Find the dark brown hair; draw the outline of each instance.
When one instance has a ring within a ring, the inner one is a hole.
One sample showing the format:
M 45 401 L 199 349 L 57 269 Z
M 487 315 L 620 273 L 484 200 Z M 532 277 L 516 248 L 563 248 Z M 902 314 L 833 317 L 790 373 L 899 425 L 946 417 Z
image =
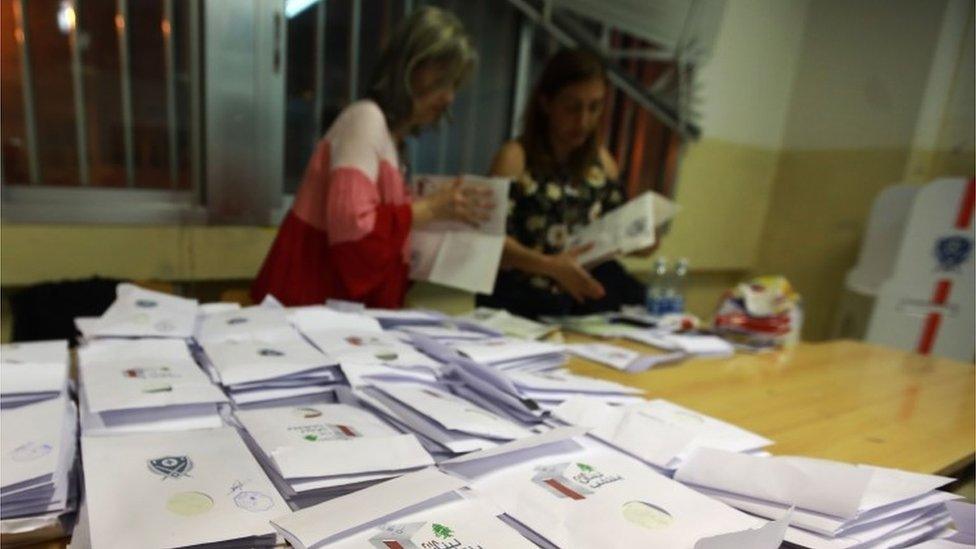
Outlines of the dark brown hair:
M 543 105 L 543 100 L 551 100 L 562 90 L 571 85 L 597 78 L 602 79 L 606 84 L 606 73 L 600 58 L 590 51 L 579 49 L 562 49 L 548 61 L 531 95 L 523 117 L 523 130 L 518 139 L 525 152 L 527 172 L 553 173 L 558 167 L 551 145 L 549 133 L 549 120 Z M 566 167 L 576 179 L 583 178 L 589 168 L 599 161 L 599 153 L 602 142 L 597 128 L 581 146 L 570 154 Z

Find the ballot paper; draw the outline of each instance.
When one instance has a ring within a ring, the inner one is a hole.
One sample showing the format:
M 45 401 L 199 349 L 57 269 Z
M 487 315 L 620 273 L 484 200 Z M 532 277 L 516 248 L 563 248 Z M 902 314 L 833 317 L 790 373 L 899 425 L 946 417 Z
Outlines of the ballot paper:
M 271 408 L 249 411 L 237 411 L 236 416 L 250 435 L 264 451 L 285 479 L 303 479 L 409 470 L 431 465 L 433 461 L 413 435 L 400 433 L 367 411 L 346 404 L 307 405 L 299 408 Z
M 0 344 L 0 408 L 4 409 L 29 404 L 56 397 L 64 391 L 67 383 L 69 363 L 67 341 L 63 340 Z
M 349 362 L 361 364 L 377 364 L 393 367 L 431 371 L 438 371 L 441 366 L 440 362 L 419 351 L 412 345 L 401 340 L 395 332 L 372 331 L 345 329 L 336 329 L 327 331 L 305 332 L 306 337 L 320 350 L 334 357 L 342 364 Z
M 563 369 L 540 372 L 506 372 L 505 376 L 511 380 L 524 396 L 546 407 L 556 407 L 568 398 L 577 398 L 581 395 L 587 395 L 599 398 L 602 402 L 615 403 L 642 402 L 643 390 L 613 382 L 575 374 Z
M 570 247 L 574 247 L 592 244 L 592 248 L 578 257 L 579 262 L 586 266 L 593 266 L 621 254 L 626 254 L 653 246 L 656 241 L 655 229 L 669 221 L 677 211 L 676 205 L 661 195 L 648 191 L 598 218 L 593 222 L 572 235 L 570 239 Z
M 287 331 L 275 332 L 269 340 L 262 337 L 265 332 L 251 334 L 247 339 L 231 339 L 201 342 L 201 346 L 210 362 L 216 370 L 223 385 L 230 386 L 294 377 L 308 377 L 327 368 L 339 366 L 337 360 L 323 353 L 309 343 L 291 327 L 287 327 Z
M 45 516 L 62 514 L 72 509 L 77 494 L 74 488 L 74 467 L 76 460 L 77 415 L 75 405 L 63 392 L 60 397 L 0 412 L 3 428 L 0 434 L 2 453 L 0 460 L 0 518 L 6 522 L 4 529 L 14 526 L 7 521 L 21 518 L 20 528 L 35 529 L 28 518 L 35 517 L 38 527 L 43 524 Z
M 932 521 L 937 522 L 947 515 L 943 503 L 959 497 L 935 490 L 950 482 L 950 478 L 869 466 L 792 456 L 760 457 L 707 448 L 697 448 L 676 472 L 675 478 L 733 506 L 759 516 L 772 517 L 791 505 L 796 505 L 787 539 L 797 538 L 797 543 L 815 547 L 852 547 L 860 544 L 885 540 L 916 520 L 931 513 Z
M 143 337 L 190 338 L 193 334 L 198 312 L 198 301 L 141 288 L 132 284 L 122 283 L 117 286 L 117 298 L 100 317 L 81 323 L 77 323 L 84 337 L 88 339 L 99 337 Z
M 419 436 L 422 441 L 433 442 L 442 453 L 459 454 L 495 446 L 502 442 L 532 435 L 531 431 L 503 417 L 497 415 L 469 401 L 431 384 L 382 382 L 363 388 L 356 394 L 391 420 Z M 427 448 L 436 452 L 437 448 Z
M 135 340 L 96 340 L 78 350 L 81 387 L 79 393 L 83 430 L 87 435 L 98 432 L 182 429 L 187 421 L 193 428 L 216 426 L 220 424 L 215 405 L 228 400 L 195 363 L 184 341 L 168 339 L 139 339 Z
M 570 353 L 595 362 L 609 366 L 617 370 L 634 373 L 644 371 L 658 365 L 672 363 L 682 360 L 688 355 L 681 351 L 647 354 L 616 345 L 604 343 L 578 343 L 566 345 L 566 348 Z
M 463 175 L 462 187 L 489 188 L 495 205 L 488 220 L 475 227 L 456 221 L 437 221 L 411 232 L 410 279 L 427 281 L 473 292 L 492 293 L 500 261 L 506 231 L 505 226 L 507 212 L 509 180 L 502 178 L 488 178 L 470 175 Z M 445 185 L 451 184 L 455 177 L 425 175 L 417 177 L 417 196 L 429 195 Z
M 580 395 L 569 399 L 553 410 L 553 416 L 569 424 L 587 428 L 592 436 L 640 460 L 665 470 L 674 470 L 697 447 L 717 448 L 733 452 L 754 452 L 771 445 L 772 441 L 761 436 L 720 420 L 661 399 L 643 401 L 622 406 L 610 406 L 604 400 Z
M 476 341 L 451 343 L 452 347 L 466 357 L 480 364 L 487 365 L 497 369 L 506 371 L 515 370 L 544 370 L 558 368 L 566 363 L 565 347 L 559 344 L 537 341 L 524 340 L 513 338 L 494 338 Z
M 976 545 L 976 507 L 971 503 L 963 501 L 948 501 L 946 505 L 947 510 L 953 520 L 953 524 L 956 531 L 948 540 L 972 545 Z
M 519 316 L 512 314 L 505 310 L 482 307 L 478 308 L 464 315 L 458 315 L 458 319 L 474 322 L 488 329 L 498 332 L 503 335 L 523 339 L 542 339 L 558 330 L 558 326 L 541 323 Z
M 300 331 L 306 334 L 328 332 L 335 330 L 366 332 L 382 332 L 383 328 L 379 320 L 361 312 L 355 312 L 341 311 L 327 306 L 308 306 L 290 309 L 288 316 L 291 323 Z
M 82 444 L 90 534 L 93 547 L 174 547 L 212 544 L 216 547 L 262 547 L 275 545 L 276 537 L 268 520 L 289 511 L 287 506 L 233 428 L 225 427 L 219 429 L 106 437 L 83 437 Z
M 262 305 L 242 308 L 223 312 L 204 315 L 197 329 L 195 339 L 200 342 L 213 342 L 240 339 L 252 339 L 256 337 L 265 340 L 275 339 L 279 334 L 284 338 L 290 338 L 294 333 L 294 328 L 290 325 L 287 312 L 282 308 Z
M 466 480 L 474 491 L 481 494 L 513 519 L 557 547 L 650 547 L 693 548 L 701 539 L 734 532 L 757 531 L 766 523 L 683 486 L 637 461 L 586 438 L 564 438 L 569 431 L 554 431 L 535 437 L 539 444 L 533 445 L 534 439 L 524 439 L 508 445 L 443 462 L 439 467 Z M 779 548 L 781 538 L 764 545 L 748 545 L 757 549 Z
M 536 547 L 498 519 L 493 510 L 463 488 L 464 482 L 433 469 L 428 468 L 307 509 L 274 519 L 273 524 L 292 546 L 301 549 L 326 546 L 338 549 L 362 547 L 447 549 L 468 547 L 528 549 Z
M 732 356 L 735 350 L 733 344 L 718 336 L 710 334 L 688 333 L 675 333 L 664 330 L 648 329 L 630 329 L 621 334 L 625 338 L 654 347 L 668 351 L 679 352 L 689 356 L 722 358 Z

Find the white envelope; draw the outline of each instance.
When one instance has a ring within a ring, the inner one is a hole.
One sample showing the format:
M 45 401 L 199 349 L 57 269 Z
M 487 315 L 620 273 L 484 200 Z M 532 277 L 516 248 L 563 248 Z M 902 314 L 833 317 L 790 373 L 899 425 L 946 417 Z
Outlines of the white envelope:
M 334 330 L 366 332 L 382 332 L 383 330 L 378 320 L 365 314 L 340 311 L 323 306 L 309 306 L 291 308 L 288 317 L 292 324 L 301 331 L 307 334 L 315 332 L 328 332 Z
M 80 363 L 80 375 L 89 410 L 94 413 L 126 409 L 151 408 L 191 404 L 226 402 L 226 397 L 209 379 L 193 360 L 184 342 L 176 340 L 138 340 L 134 341 L 93 342 L 79 351 Z
M 67 380 L 69 360 L 66 340 L 46 341 L 18 343 L 0 345 L 0 394 L 7 395 L 22 393 L 60 393 L 64 388 Z
M 439 370 L 441 363 L 418 351 L 412 346 L 398 339 L 393 332 L 375 332 L 346 329 L 337 329 L 329 331 L 305 332 L 306 336 L 322 351 L 338 359 L 340 363 L 351 362 L 362 364 L 378 364 L 407 367 L 421 366 Z
M 92 547 L 175 547 L 267 536 L 275 533 L 268 521 L 289 509 L 233 428 L 107 437 L 83 437 L 82 443 L 85 460 L 85 480 Z
M 182 298 L 169 294 L 147 290 L 131 284 L 123 283 L 117 286 L 117 298 L 98 320 L 79 325 L 85 337 L 156 337 L 187 338 L 192 336 L 197 318 L 198 304 L 196 300 Z
M 268 340 L 277 338 L 276 333 L 284 337 L 288 337 L 295 333 L 288 320 L 287 312 L 283 309 L 267 306 L 252 306 L 229 311 L 211 314 L 204 316 L 197 331 L 196 339 L 201 342 L 222 340 L 255 336 Z
M 339 538 L 346 532 L 377 521 L 418 504 L 463 487 L 465 483 L 433 468 L 427 468 L 343 497 L 275 518 L 272 523 L 291 545 L 297 548 L 320 547 Z
M 538 392 L 544 392 L 610 394 L 619 394 L 640 395 L 645 392 L 641 389 L 609 381 L 573 374 L 567 370 L 551 370 L 544 372 L 506 372 L 506 376 L 521 388 Z
M 59 461 L 63 459 L 62 448 L 67 441 L 63 440 L 66 421 L 75 422 L 74 406 L 66 396 L 10 410 L 0 411 L 3 427 L 0 436 L 2 451 L 2 467 L 0 467 L 0 485 L 5 491 L 33 483 L 51 481 L 58 468 Z
M 439 389 L 412 384 L 376 383 L 375 385 L 379 390 L 437 423 L 446 429 L 499 440 L 510 440 L 530 436 L 531 432 L 468 401 Z
M 236 415 L 248 432 L 274 462 L 284 478 L 289 479 L 333 476 L 394 471 L 412 469 L 433 464 L 433 460 L 413 435 L 399 433 L 366 411 L 346 404 L 327 404 L 296 407 L 269 408 L 250 411 L 237 411 Z
M 219 341 L 204 341 L 201 345 L 214 368 L 218 371 L 222 384 L 231 385 L 280 378 L 338 364 L 335 359 L 324 354 L 310 344 L 296 332 L 290 329 L 291 335 L 270 342 L 259 339 L 231 339 Z
M 484 364 L 499 364 L 530 357 L 553 354 L 562 354 L 565 350 L 564 346 L 558 344 L 538 341 L 532 341 L 510 338 L 495 338 L 480 341 L 466 342 L 459 342 L 451 345 L 457 350 L 476 362 Z
M 557 547 L 646 547 L 691 548 L 702 538 L 757 528 L 765 523 L 686 488 L 636 461 L 596 443 L 576 439 L 559 441 L 506 454 L 503 447 L 495 450 L 495 455 L 480 459 L 474 454 L 461 463 L 445 462 L 440 465 L 468 480 L 471 487 L 489 499 L 506 513 Z

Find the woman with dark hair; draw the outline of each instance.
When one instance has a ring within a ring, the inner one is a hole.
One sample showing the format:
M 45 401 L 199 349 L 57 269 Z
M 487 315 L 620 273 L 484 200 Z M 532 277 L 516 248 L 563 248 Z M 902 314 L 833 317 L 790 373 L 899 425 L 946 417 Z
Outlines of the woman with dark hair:
M 508 236 L 505 243 L 499 275 L 492 296 L 477 296 L 479 305 L 506 309 L 524 316 L 582 314 L 619 309 L 622 304 L 642 304 L 647 290 L 615 261 L 607 261 L 588 271 L 575 260 L 586 248 L 566 248 L 569 235 L 626 201 L 615 161 L 602 145 L 598 131 L 603 117 L 607 86 L 604 67 L 597 55 L 581 50 L 563 49 L 548 62 L 526 106 L 523 131 L 518 138 L 503 145 L 492 165 L 492 175 L 512 178 L 508 220 Z
M 376 67 L 365 99 L 353 103 L 343 110 L 316 147 L 293 204 L 252 287 L 251 296 L 256 302 L 271 294 L 286 305 L 319 304 L 330 298 L 358 301 L 374 307 L 398 308 L 402 305 L 408 285 L 408 237 L 411 229 L 438 219 L 451 219 L 474 223 L 487 219 L 491 192 L 460 188 L 460 181 L 422 199 L 410 199 L 400 159 L 405 138 L 440 120 L 454 99 L 455 92 L 473 68 L 477 56 L 459 20 L 451 13 L 429 6 L 415 11 L 396 28 Z

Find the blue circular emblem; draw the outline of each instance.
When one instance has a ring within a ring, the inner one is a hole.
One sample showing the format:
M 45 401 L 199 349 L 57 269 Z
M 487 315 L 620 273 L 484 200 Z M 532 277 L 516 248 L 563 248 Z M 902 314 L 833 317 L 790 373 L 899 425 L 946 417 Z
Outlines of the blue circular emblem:
M 972 250 L 973 244 L 971 240 L 962 236 L 950 236 L 941 238 L 936 242 L 935 255 L 941 270 L 954 270 L 967 260 Z

